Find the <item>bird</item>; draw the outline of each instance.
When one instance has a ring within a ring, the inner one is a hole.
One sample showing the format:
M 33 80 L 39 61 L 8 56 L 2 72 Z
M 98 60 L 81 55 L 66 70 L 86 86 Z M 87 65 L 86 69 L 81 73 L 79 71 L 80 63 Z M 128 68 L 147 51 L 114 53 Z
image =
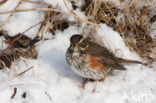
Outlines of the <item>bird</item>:
M 125 64 L 134 64 L 136 63 L 141 64 L 143 63 L 138 61 L 132 60 L 130 60 L 117 57 L 105 47 L 100 45 L 95 42 L 91 41 L 91 39 L 87 37 L 86 38 L 83 36 L 79 34 L 74 34 L 76 35 L 72 35 L 70 39 L 70 45 L 67 50 L 66 53 L 66 58 L 67 62 L 72 70 L 77 74 L 82 77 L 86 79 L 86 80 L 81 87 L 84 87 L 86 82 L 87 83 L 89 80 L 93 80 L 96 81 L 96 84 L 92 91 L 94 93 L 96 90 L 96 88 L 98 81 L 104 81 L 109 71 L 110 72 L 112 70 L 126 70 L 126 68 L 122 65 Z

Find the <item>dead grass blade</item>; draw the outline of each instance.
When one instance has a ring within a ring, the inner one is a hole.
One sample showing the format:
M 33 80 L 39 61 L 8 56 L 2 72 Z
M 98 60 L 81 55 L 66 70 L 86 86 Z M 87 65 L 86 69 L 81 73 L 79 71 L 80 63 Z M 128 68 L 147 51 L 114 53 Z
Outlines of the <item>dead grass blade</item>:
M 2 24 L 0 27 L 0 32 L 2 30 L 5 25 L 6 25 L 9 20 L 13 15 L 13 14 L 12 12 Z M 22 1 L 22 0 L 19 1 L 19 2 L 14 9 L 15 10 L 21 5 Z

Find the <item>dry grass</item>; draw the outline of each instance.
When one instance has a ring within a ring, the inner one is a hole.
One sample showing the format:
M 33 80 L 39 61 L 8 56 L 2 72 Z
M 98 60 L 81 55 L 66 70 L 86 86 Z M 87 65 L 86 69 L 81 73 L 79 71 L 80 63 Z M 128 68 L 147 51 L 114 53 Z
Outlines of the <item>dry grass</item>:
M 155 47 L 156 46 L 154 41 L 151 37 L 150 35 L 151 29 L 150 24 L 151 26 L 151 19 L 149 15 L 148 17 L 148 13 L 150 13 L 151 9 L 150 7 L 146 6 L 144 6 L 138 9 L 137 6 L 137 4 L 132 4 L 130 8 L 125 8 L 123 9 L 124 19 L 120 21 L 120 27 L 124 34 L 124 39 L 126 43 L 131 49 L 132 50 L 136 51 L 136 52 L 141 55 L 139 56 L 151 58 L 153 57 L 150 57 L 151 49 Z
M 75 23 L 80 24 L 84 22 L 87 24 L 88 28 L 86 28 L 82 27 L 83 31 L 92 32 L 90 31 L 92 30 L 88 31 L 89 26 L 88 25 L 99 27 L 98 23 L 105 23 L 109 26 L 113 28 L 113 30 L 117 31 L 125 41 L 125 42 L 130 49 L 136 52 L 142 57 L 150 58 L 155 59 L 156 54 L 153 52 L 156 47 L 156 40 L 152 39 L 150 35 L 151 31 L 151 27 L 152 23 L 156 21 L 156 9 L 152 8 L 156 8 L 156 4 L 154 3 L 151 5 L 145 5 L 147 4 L 146 0 L 119 0 L 119 1 L 121 5 L 117 5 L 113 2 L 108 1 L 108 2 L 100 0 L 84 0 L 84 4 L 83 4 L 80 9 L 73 0 L 68 0 L 71 2 L 73 9 L 79 8 L 80 10 L 84 12 L 87 17 L 87 19 L 82 19 L 71 10 L 67 7 L 69 11 L 69 12 L 58 9 L 60 7 L 55 7 L 55 8 L 51 5 L 45 2 L 38 2 L 27 0 L 20 0 L 23 2 L 33 3 L 43 5 L 47 7 L 43 8 L 22 9 L 20 9 L 14 8 L 16 9 L 12 10 L 11 10 L 0 12 L 0 14 L 6 14 L 11 13 L 12 16 L 14 12 L 15 13 L 18 12 L 39 11 L 44 11 L 44 20 L 37 24 L 41 24 L 41 25 L 37 34 L 39 38 L 40 36 L 42 39 L 45 32 L 50 32 L 54 35 L 56 30 L 60 30 L 62 31 L 67 28 L 68 28 L 70 22 L 63 17 L 68 16 L 66 15 L 71 16 L 75 19 Z M 7 19 L 3 24 L 5 25 L 8 21 Z M 0 30 L 1 31 L 3 27 L 3 25 L 1 25 Z M 151 3 L 154 0 L 150 0 Z M 141 4 L 142 2 L 142 6 L 138 6 Z M 123 16 L 120 19 L 119 16 Z M 65 5 L 67 6 L 65 2 L 64 0 Z M 31 28 L 35 26 L 30 27 Z
M 0 2 L 0 6 L 4 5 L 8 0 L 3 0 L 1 1 Z
M 38 36 L 42 36 L 40 37 L 43 38 L 44 33 L 48 32 L 53 34 L 54 36 L 57 29 L 58 30 L 62 31 L 67 28 L 69 27 L 69 21 L 67 21 L 64 17 L 63 19 L 63 14 L 59 12 L 49 11 L 45 11 L 44 14 L 44 19 L 39 29 Z M 52 8 L 51 4 L 50 6 L 49 4 L 47 8 Z
M 82 6 L 81 10 L 85 12 L 86 16 L 90 19 L 89 20 L 99 24 L 100 23 L 105 23 L 109 26 L 114 27 L 112 28 L 116 28 L 117 25 L 116 20 L 117 22 L 116 18 L 115 18 L 120 10 L 116 7 L 115 8 L 115 4 L 112 2 L 101 2 L 98 0 L 97 1 L 97 3 L 93 2 L 91 1 L 93 0 L 85 0 L 85 5 Z
M 89 20 L 95 23 L 105 23 L 109 26 L 113 28 L 115 31 L 119 32 L 121 36 L 122 36 L 130 50 L 132 50 L 136 52 L 142 57 L 150 58 L 154 59 L 156 58 L 156 54 L 154 52 L 153 52 L 156 47 L 156 42 L 155 40 L 151 38 L 150 33 L 152 31 L 151 28 L 151 24 L 156 21 L 156 9 L 152 9 L 155 8 L 156 8 L 156 4 L 154 2 L 153 5 L 146 5 L 147 1 L 146 3 L 145 0 L 138 0 L 140 1 L 135 0 L 127 2 L 122 0 L 120 0 L 120 7 L 118 7 L 115 3 L 111 2 L 104 2 L 106 1 L 100 2 L 100 0 L 95 0 L 94 2 L 91 0 L 85 0 L 85 5 L 82 6 L 81 10 L 84 11 Z M 123 15 L 122 18 L 120 18 L 119 20 L 118 15 Z M 140 4 L 141 2 L 143 6 L 139 6 Z M 154 54 L 151 55 L 151 53 L 154 53 Z
M 0 27 L 0 32 L 2 30 L 4 26 L 8 23 L 9 19 L 13 16 L 13 13 L 11 13 L 3 23 Z M 14 9 L 15 10 L 21 5 L 22 1 L 22 0 L 19 1 L 19 2 Z M 8 0 L 5 0 L 1 2 L 7 1 Z M 1 5 L 0 4 L 0 6 L 1 6 Z

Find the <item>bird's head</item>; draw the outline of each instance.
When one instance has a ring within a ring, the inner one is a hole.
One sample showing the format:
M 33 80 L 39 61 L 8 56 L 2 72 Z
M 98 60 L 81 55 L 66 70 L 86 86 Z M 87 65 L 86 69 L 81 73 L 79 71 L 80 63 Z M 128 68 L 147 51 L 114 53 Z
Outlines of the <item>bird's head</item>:
M 77 34 L 73 35 L 70 39 L 70 48 L 74 50 L 72 51 L 78 51 L 76 50 L 82 51 L 86 50 L 88 47 L 87 48 L 88 45 L 85 38 L 81 35 Z

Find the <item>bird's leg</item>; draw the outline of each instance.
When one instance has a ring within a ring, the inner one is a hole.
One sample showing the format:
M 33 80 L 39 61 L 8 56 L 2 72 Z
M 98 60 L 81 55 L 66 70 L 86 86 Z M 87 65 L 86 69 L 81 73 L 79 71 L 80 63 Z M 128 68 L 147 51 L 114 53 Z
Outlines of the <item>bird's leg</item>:
M 106 71 L 105 73 L 104 71 L 104 78 L 100 80 L 96 80 L 96 83 L 92 91 L 92 93 L 95 93 L 97 85 L 99 81 L 104 81 L 107 75 Z
M 85 81 L 81 84 L 83 85 L 79 85 L 79 88 L 83 88 L 84 89 L 87 82 L 88 84 L 89 79 L 85 79 Z
M 100 80 L 96 80 L 95 86 L 94 87 L 92 91 L 92 93 L 95 93 L 97 86 L 97 85 L 99 81 Z
M 96 80 L 96 83 L 92 91 L 92 93 L 95 93 L 98 82 L 100 81 L 100 82 L 105 80 L 106 76 L 104 78 L 100 80 Z

